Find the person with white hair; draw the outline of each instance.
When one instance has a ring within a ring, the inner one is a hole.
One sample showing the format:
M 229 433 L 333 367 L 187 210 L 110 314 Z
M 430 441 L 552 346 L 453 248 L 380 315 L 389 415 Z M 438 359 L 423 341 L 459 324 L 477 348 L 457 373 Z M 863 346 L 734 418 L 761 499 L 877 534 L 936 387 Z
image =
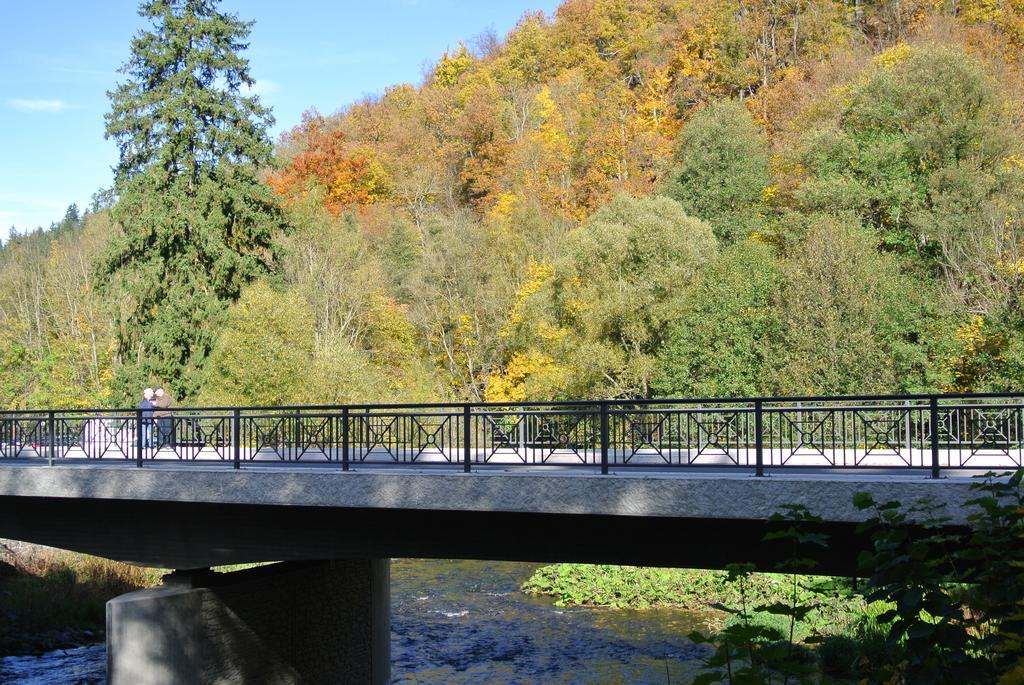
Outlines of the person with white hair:
M 154 410 L 153 415 L 156 419 L 158 438 L 157 448 L 168 447 L 174 447 L 174 431 L 172 413 L 171 409 L 174 402 L 172 397 L 168 391 L 162 387 L 158 387 L 155 391 L 153 400 Z
M 143 446 L 150 448 L 154 446 L 153 425 L 154 394 L 155 392 L 153 388 L 145 388 L 143 392 L 143 397 L 139 405 L 141 412 L 141 418 L 142 442 Z

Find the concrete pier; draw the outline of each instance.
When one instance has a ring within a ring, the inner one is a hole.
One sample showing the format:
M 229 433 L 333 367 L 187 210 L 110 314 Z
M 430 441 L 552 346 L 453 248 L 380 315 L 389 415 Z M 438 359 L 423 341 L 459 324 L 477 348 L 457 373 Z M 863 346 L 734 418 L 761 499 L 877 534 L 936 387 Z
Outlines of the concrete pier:
M 121 595 L 107 603 L 108 682 L 112 685 L 230 684 L 355 683 L 383 684 L 390 681 L 390 628 L 389 561 L 383 558 L 318 562 L 285 562 L 228 573 L 217 573 L 207 570 L 176 572 L 166 577 L 163 586 Z

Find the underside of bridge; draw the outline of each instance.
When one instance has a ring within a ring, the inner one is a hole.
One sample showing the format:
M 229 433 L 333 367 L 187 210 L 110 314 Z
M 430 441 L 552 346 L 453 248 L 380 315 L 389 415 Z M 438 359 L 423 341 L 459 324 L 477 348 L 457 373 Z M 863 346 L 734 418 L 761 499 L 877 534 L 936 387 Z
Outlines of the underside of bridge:
M 952 523 L 964 523 L 965 503 L 974 496 L 969 479 L 797 477 L 618 475 L 606 476 L 558 472 L 532 474 L 347 472 L 320 470 L 242 470 L 33 467 L 0 470 L 0 535 L 148 566 L 182 569 L 246 562 L 411 557 L 583 562 L 709 568 L 745 561 L 770 570 L 791 552 L 784 543 L 763 543 L 771 515 L 787 505 L 801 505 L 824 520 L 815 527 L 832 538 L 829 548 L 818 553 L 822 573 L 852 574 L 863 543 L 855 528 L 868 515 L 852 505 L 853 493 L 868 491 L 879 501 L 913 501 L 926 496 L 945 506 Z
M 773 570 L 791 554 L 787 544 L 762 542 L 766 533 L 781 526 L 762 520 L 509 512 L 462 512 L 443 510 L 387 509 L 187 503 L 151 501 L 0 497 L 0 536 L 148 566 L 182 569 L 251 562 L 356 558 L 448 558 L 546 562 L 577 562 L 720 569 L 731 563 L 749 562 L 764 570 Z M 857 554 L 865 546 L 853 522 L 826 522 L 808 527 L 831 536 L 828 550 L 806 549 L 806 555 L 817 555 L 821 574 L 855 575 Z

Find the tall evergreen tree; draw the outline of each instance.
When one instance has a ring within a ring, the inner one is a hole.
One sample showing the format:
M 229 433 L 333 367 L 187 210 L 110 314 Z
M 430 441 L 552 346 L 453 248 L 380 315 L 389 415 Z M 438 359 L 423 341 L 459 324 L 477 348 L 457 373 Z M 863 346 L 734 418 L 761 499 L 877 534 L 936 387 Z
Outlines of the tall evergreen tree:
M 270 191 L 257 177 L 259 167 L 269 162 L 273 149 L 266 129 L 274 122 L 270 113 L 249 90 L 255 84 L 243 53 L 252 23 L 218 11 L 219 0 L 145 0 L 138 11 L 153 27 L 138 33 L 131 43 L 131 57 L 121 70 L 129 79 L 108 94 L 112 108 L 106 116 L 106 135 L 118 143 L 121 158 L 115 169 L 115 218 L 121 228 L 98 266 L 109 290 L 118 290 L 117 338 L 121 367 L 116 388 L 124 398 L 146 382 L 168 383 L 178 397 L 194 397 L 199 390 L 203 368 L 228 305 L 238 298 L 243 285 L 273 269 L 273 238 L 283 221 Z
M 56 231 L 62 232 L 74 230 L 81 227 L 82 219 L 76 203 L 72 203 L 67 209 L 64 217 L 59 223 L 55 224 Z

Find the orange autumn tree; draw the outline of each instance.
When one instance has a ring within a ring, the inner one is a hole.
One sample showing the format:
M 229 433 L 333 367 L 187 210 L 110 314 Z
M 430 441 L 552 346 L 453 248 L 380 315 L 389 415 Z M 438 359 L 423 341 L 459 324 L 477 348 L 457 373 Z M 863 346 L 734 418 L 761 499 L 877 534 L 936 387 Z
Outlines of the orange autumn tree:
M 269 182 L 275 193 L 284 198 L 286 204 L 312 190 L 322 192 L 324 206 L 336 217 L 344 208 L 355 205 L 371 205 L 387 196 L 386 173 L 371 150 L 350 149 L 344 132 L 317 113 L 305 113 L 300 129 L 305 148 L 296 154 L 282 171 L 269 177 Z

